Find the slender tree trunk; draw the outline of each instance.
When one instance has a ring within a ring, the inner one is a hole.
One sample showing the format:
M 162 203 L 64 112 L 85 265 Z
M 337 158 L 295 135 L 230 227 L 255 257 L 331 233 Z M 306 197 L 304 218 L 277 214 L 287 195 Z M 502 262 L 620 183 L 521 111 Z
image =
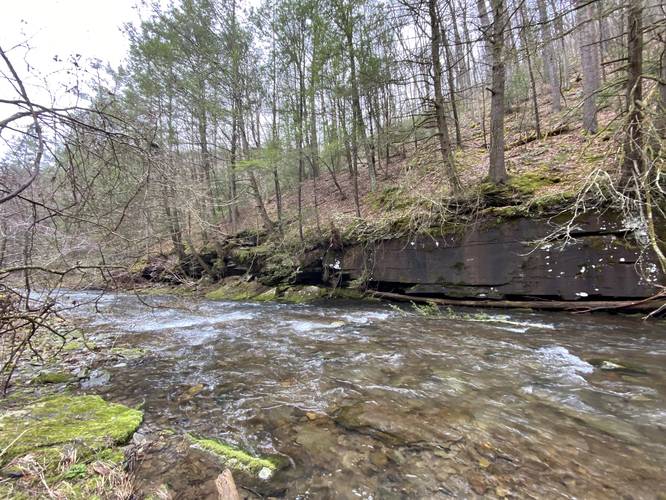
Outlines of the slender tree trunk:
M 567 91 L 570 87 L 570 82 L 569 55 L 568 57 L 563 17 L 560 13 L 563 9 L 558 9 L 555 0 L 550 0 L 550 5 L 553 12 L 556 13 L 554 19 L 554 24 L 560 49 L 559 58 L 556 54 L 556 60 L 560 62 L 557 66 L 561 66 L 560 77 L 561 86 Z
M 309 94 L 309 121 L 310 129 L 309 136 L 310 142 L 309 146 L 310 152 L 309 156 L 312 169 L 312 176 L 319 176 L 319 151 L 317 135 L 315 96 L 316 74 L 315 64 L 314 61 L 311 65 L 311 78 L 310 82 L 311 88 Z M 313 51 L 312 56 L 314 60 L 315 55 Z
M 255 200 L 256 208 L 260 216 L 265 229 L 269 231 L 273 231 L 274 225 L 267 212 L 263 200 L 257 179 L 254 172 L 251 168 L 248 173 L 250 181 L 252 193 Z
M 556 63 L 554 48 L 554 42 L 548 17 L 547 6 L 545 0 L 538 0 L 537 2 L 541 27 L 542 39 L 544 46 L 544 76 L 550 87 L 551 103 L 553 112 L 558 113 L 561 109 L 560 89 L 559 72 Z
M 581 62 L 583 77 L 583 128 L 590 133 L 596 133 L 598 127 L 597 118 L 596 92 L 597 94 L 600 84 L 600 78 L 599 73 L 600 69 L 599 56 L 599 52 L 596 46 L 597 40 L 594 23 L 591 20 L 591 7 L 588 0 L 576 0 L 577 16 L 577 22 L 579 33 L 579 43 L 581 58 Z
M 238 126 L 235 107 L 234 104 L 232 111 L 232 132 L 230 152 L 229 174 L 229 193 L 230 215 L 231 223 L 233 228 L 236 229 L 238 225 L 239 221 L 238 199 L 236 170 L 238 143 Z
M 180 214 L 178 208 L 170 206 L 170 201 L 177 201 L 176 193 L 172 183 L 174 182 L 173 176 L 174 148 L 177 148 L 177 144 L 176 131 L 173 122 L 173 97 L 171 91 L 169 91 L 167 105 L 167 157 L 161 169 L 162 177 L 162 202 L 168 225 L 173 246 L 179 261 L 182 266 L 186 259 L 185 249 L 183 243 L 182 231 L 180 221 Z
M 371 191 L 376 190 L 376 172 L 372 161 L 365 129 L 360 100 L 359 82 L 357 77 L 355 47 L 354 49 L 352 29 L 348 29 L 346 33 L 347 49 L 349 58 L 351 83 L 352 89 L 352 105 L 353 117 L 352 142 L 357 144 L 353 148 L 355 152 L 356 161 L 358 161 L 358 141 L 361 141 L 364 150 L 369 173 Z
M 352 181 L 356 215 L 357 217 L 361 218 L 358 180 L 357 147 L 356 142 L 349 134 L 346 124 L 346 119 L 345 106 L 343 102 L 339 102 L 340 114 L 340 125 L 342 128 L 344 137 L 346 158 L 348 165 L 350 177 Z
M 465 49 L 456 20 L 460 18 L 456 14 L 455 9 L 453 4 L 453 0 L 446 0 L 452 23 L 452 27 L 454 35 L 455 51 L 455 62 L 453 65 L 457 70 L 457 89 L 463 97 L 463 101 L 466 93 L 469 89 L 471 85 L 469 78 L 468 68 L 466 60 Z
M 529 21 L 524 4 L 521 4 L 520 11 L 521 14 L 523 27 L 521 30 L 521 35 L 526 54 L 526 58 L 528 67 L 528 73 L 530 81 L 532 103 L 535 122 L 535 130 L 538 138 L 541 138 L 541 127 L 538 104 L 537 97 L 537 92 L 535 80 L 533 72 L 532 60 L 530 48 L 530 38 L 528 35 L 527 28 Z
M 481 81 L 484 82 L 488 79 L 489 71 L 488 61 L 492 58 L 490 45 L 491 35 L 490 30 L 492 29 L 487 7 L 485 0 L 476 0 L 477 7 L 480 23 L 479 27 L 482 33 L 483 47 L 481 59 Z
M 275 20 L 273 20 L 272 29 L 272 97 L 271 101 L 272 123 L 272 143 L 271 147 L 275 149 L 279 148 L 277 117 L 277 76 L 276 53 L 275 30 Z M 279 233 L 282 233 L 283 220 L 282 209 L 282 196 L 278 168 L 277 162 L 273 161 L 272 169 L 275 195 L 278 226 Z
M 491 0 L 494 19 L 492 29 L 491 49 L 492 53 L 491 120 L 491 128 L 489 170 L 490 180 L 495 183 L 504 183 L 508 177 L 505 165 L 504 147 L 505 91 L 505 63 L 504 59 L 505 37 L 506 9 L 505 0 Z
M 303 222 L 302 184 L 304 177 L 304 130 L 305 108 L 305 86 L 303 69 L 299 60 L 298 74 L 299 78 L 299 95 L 297 132 L 298 162 L 298 182 L 297 197 L 299 232 L 299 236 L 301 243 L 304 241 Z
M 661 38 L 663 44 L 661 48 L 660 63 L 660 81 L 658 85 L 659 91 L 659 97 L 657 107 L 656 124 L 658 133 L 662 141 L 666 141 L 666 29 Z
M 453 193 L 458 193 L 462 188 L 456 170 L 453 159 L 442 91 L 441 76 L 442 70 L 440 56 L 440 42 L 441 32 L 436 0 L 428 0 L 429 14 L 430 20 L 431 62 L 433 75 L 434 95 L 434 102 L 438 131 L 440 150 L 444 164 L 445 175 Z
M 456 96 L 456 87 L 455 83 L 453 63 L 450 49 L 444 28 L 442 27 L 441 31 L 442 39 L 445 50 L 445 56 L 447 68 L 447 74 L 452 112 L 454 121 L 456 140 L 456 145 L 461 148 L 463 147 L 458 110 L 458 100 Z
M 628 47 L 627 90 L 628 122 L 627 135 L 624 148 L 624 159 L 622 175 L 623 182 L 626 186 L 634 176 L 638 177 L 644 171 L 643 156 L 642 109 L 642 91 L 643 41 L 642 18 L 643 9 L 642 0 L 629 0 L 627 4 L 628 12 Z

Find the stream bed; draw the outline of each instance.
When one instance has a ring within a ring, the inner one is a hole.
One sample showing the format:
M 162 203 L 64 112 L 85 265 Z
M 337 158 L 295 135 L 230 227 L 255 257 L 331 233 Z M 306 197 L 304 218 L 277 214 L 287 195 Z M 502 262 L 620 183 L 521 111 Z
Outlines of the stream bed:
M 138 442 L 145 441 L 135 475 L 145 493 L 165 484 L 176 498 L 215 498 L 215 478 L 223 468 L 213 457 L 174 438 L 187 434 L 217 439 L 257 454 L 282 457 L 284 465 L 270 480 L 235 477 L 242 495 L 252 497 L 363 499 L 473 497 L 604 498 L 662 498 L 666 491 L 666 323 L 612 315 L 574 315 L 520 311 L 507 312 L 462 310 L 427 318 L 408 308 L 402 311 L 384 304 L 335 302 L 312 305 L 216 302 L 168 296 L 138 298 L 130 294 L 76 293 L 64 295 L 63 302 L 82 304 L 69 313 L 89 332 L 89 340 L 103 339 L 117 347 L 144 350 L 143 356 L 97 367 L 83 386 L 83 391 L 132 406 L 142 404 L 145 415 Z

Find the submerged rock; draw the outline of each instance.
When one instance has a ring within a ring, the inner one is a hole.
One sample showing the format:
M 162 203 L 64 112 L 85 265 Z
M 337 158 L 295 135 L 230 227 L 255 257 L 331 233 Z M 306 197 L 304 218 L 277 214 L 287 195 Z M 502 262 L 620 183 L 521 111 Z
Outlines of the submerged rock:
M 648 372 L 643 368 L 634 364 L 614 359 L 593 358 L 587 361 L 596 368 L 606 371 L 612 371 L 630 374 L 646 375 Z
M 335 423 L 345 429 L 374 437 L 390 446 L 401 446 L 446 447 L 461 440 L 462 436 L 452 428 L 439 416 L 413 413 L 397 415 L 390 407 L 374 404 L 360 403 L 354 405 L 341 408 L 334 417 Z
M 109 352 L 114 356 L 125 359 L 130 360 L 140 359 L 145 356 L 147 352 L 145 349 L 133 347 L 112 347 Z
M 111 374 L 107 370 L 99 369 L 91 370 L 82 381 L 80 386 L 84 388 L 89 388 L 103 385 L 108 384 L 111 378 Z

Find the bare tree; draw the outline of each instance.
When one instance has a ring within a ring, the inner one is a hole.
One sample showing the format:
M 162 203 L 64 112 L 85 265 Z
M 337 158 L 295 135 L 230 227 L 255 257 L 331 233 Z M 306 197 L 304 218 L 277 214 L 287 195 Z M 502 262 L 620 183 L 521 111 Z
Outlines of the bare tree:
M 599 52 L 597 47 L 598 39 L 596 33 L 595 24 L 592 20 L 592 14 L 593 2 L 586 0 L 576 0 L 576 7 L 578 31 L 578 37 L 581 62 L 581 69 L 583 77 L 583 128 L 590 133 L 596 133 L 598 128 L 597 115 L 596 95 L 600 86 L 600 71 Z

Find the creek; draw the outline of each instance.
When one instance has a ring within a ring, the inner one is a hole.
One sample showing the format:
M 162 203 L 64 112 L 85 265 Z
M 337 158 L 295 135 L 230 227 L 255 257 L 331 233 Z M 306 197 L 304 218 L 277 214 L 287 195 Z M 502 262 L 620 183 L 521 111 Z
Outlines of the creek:
M 452 311 L 440 317 L 421 316 L 408 308 L 402 311 L 384 304 L 336 301 L 312 305 L 218 302 L 170 296 L 138 297 L 128 294 L 77 292 L 62 296 L 63 302 L 80 304 L 69 312 L 95 342 L 110 343 L 119 348 L 142 349 L 145 355 L 95 367 L 82 391 L 132 406 L 142 405 L 145 415 L 140 437 L 189 434 L 223 441 L 258 455 L 282 456 L 284 465 L 270 480 L 235 477 L 243 495 L 295 498 L 423 498 L 492 496 L 587 498 L 638 497 L 653 498 L 666 489 L 666 327 L 663 322 L 643 322 L 633 317 L 530 312 Z M 215 495 L 214 479 L 223 468 L 208 454 L 179 442 L 161 438 L 144 449 L 135 474 L 145 491 L 165 483 L 177 498 L 202 498 Z

